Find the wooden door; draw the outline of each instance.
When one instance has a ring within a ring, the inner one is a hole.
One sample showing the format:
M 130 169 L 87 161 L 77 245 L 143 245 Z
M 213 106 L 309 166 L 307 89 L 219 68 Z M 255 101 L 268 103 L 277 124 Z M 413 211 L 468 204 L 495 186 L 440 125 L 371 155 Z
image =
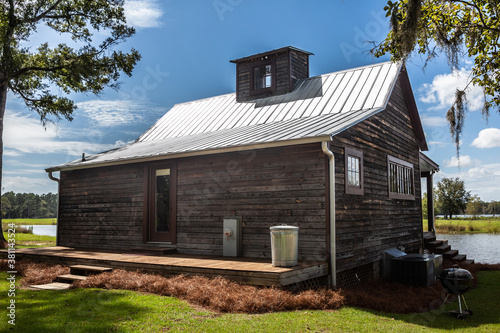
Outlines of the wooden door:
M 149 186 L 150 190 L 149 203 L 149 242 L 166 242 L 175 243 L 176 239 L 176 169 L 174 163 L 163 163 L 150 166 L 150 182 Z

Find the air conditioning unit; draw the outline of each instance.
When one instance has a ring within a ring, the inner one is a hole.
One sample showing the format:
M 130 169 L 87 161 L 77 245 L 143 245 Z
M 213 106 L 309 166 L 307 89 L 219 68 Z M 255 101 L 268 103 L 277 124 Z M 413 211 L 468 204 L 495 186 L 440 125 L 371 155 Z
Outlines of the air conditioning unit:
M 430 286 L 439 276 L 443 269 L 442 264 L 443 260 L 441 255 L 431 254 L 410 254 L 391 259 L 391 277 L 392 281 L 415 286 Z

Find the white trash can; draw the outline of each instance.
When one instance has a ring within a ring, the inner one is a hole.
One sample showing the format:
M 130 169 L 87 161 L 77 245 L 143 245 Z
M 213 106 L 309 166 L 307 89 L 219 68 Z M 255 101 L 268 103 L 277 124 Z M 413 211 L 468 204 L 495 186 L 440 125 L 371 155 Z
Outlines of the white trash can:
M 284 225 L 276 226 L 270 227 L 272 257 L 272 266 L 279 267 L 292 267 L 297 265 L 298 259 L 298 235 L 299 227 Z

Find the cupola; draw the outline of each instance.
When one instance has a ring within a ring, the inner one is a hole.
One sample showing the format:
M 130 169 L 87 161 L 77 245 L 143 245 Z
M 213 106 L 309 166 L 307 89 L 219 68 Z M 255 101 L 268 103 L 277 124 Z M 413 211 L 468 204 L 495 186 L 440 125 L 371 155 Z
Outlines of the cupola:
M 301 79 L 309 78 L 309 56 L 314 54 L 294 47 L 289 46 L 278 49 L 233 60 L 230 61 L 236 64 L 236 96 L 238 102 L 243 102 L 273 96 L 285 94 L 291 92 L 296 82 Z

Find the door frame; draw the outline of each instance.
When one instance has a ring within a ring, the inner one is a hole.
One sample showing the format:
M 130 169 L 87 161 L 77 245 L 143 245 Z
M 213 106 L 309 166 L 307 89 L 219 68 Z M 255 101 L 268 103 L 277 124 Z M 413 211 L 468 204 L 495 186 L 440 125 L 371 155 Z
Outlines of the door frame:
M 151 164 L 144 167 L 145 176 L 144 197 L 145 195 L 143 233 L 143 242 L 159 242 L 175 244 L 176 242 L 177 208 L 177 163 L 174 161 Z M 156 170 L 160 169 L 170 169 L 169 208 L 169 232 L 160 232 L 154 231 L 154 227 L 156 190 Z

